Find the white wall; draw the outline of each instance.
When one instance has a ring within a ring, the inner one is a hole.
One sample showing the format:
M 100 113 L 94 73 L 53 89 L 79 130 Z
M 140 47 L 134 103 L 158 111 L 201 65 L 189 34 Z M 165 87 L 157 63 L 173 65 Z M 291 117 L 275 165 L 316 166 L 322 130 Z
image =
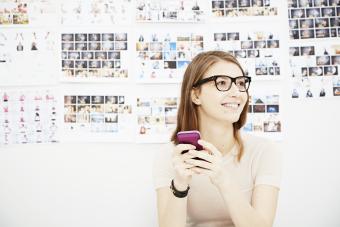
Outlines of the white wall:
M 17 146 L 2 148 L 0 155 L 0 226 L 4 227 L 17 226 L 42 226 L 137 226 L 156 226 L 156 221 L 154 192 L 152 188 L 151 173 L 153 151 L 157 150 L 157 146 L 148 145 L 114 144 L 56 144 L 52 145 L 39 145 Z
M 0 147 L 0 227 L 35 227 L 56 226 L 60 227 L 101 226 L 148 227 L 157 225 L 155 193 L 152 187 L 151 173 L 153 154 L 158 151 L 158 145 L 116 144 L 111 143 L 89 144 L 76 144 L 31 145 Z M 340 206 L 340 170 L 339 137 L 337 133 L 340 125 L 339 100 L 317 100 L 291 103 L 285 114 L 286 137 L 283 142 L 284 152 L 284 174 L 276 223 L 275 227 L 318 227 L 322 226 L 333 227 L 340 227 L 340 218 L 339 214 Z
M 340 112 L 339 100 L 334 99 L 332 100 L 307 100 L 304 102 L 290 103 L 289 110 L 286 116 L 287 130 L 287 137 L 284 143 L 285 165 L 284 175 L 277 218 L 277 226 L 289 226 L 293 227 L 304 226 L 314 227 L 321 226 L 333 227 L 340 226 L 340 218 L 339 214 L 340 206 L 340 176 L 339 131 L 340 121 L 339 110 Z
M 155 193 L 152 186 L 151 170 L 154 153 L 158 151 L 159 144 L 80 143 L 64 144 L 16 145 L 0 147 L 0 227 L 76 227 L 99 226 L 146 227 L 157 226 Z M 340 227 L 340 164 L 339 144 L 340 112 L 340 100 L 335 98 L 324 100 L 318 99 L 298 101 L 289 99 L 287 93 L 283 102 L 283 116 L 282 121 L 285 137 L 282 143 L 284 150 L 284 173 L 275 227 Z M 166 30 L 185 31 L 219 30 L 224 24 L 205 24 L 204 28 L 200 25 L 184 24 L 180 27 L 173 23 L 164 28 L 162 24 L 154 25 L 148 24 L 141 27 L 146 30 L 162 29 Z M 286 37 L 288 25 L 285 17 L 283 16 L 284 26 L 276 26 L 282 28 L 281 47 L 286 51 L 288 37 Z M 284 59 L 286 66 L 282 67 L 284 76 L 288 74 L 288 60 Z M 226 28 L 234 28 L 238 25 L 230 22 Z M 288 93 L 287 85 L 278 83 Z M 139 24 L 128 29 L 141 29 Z

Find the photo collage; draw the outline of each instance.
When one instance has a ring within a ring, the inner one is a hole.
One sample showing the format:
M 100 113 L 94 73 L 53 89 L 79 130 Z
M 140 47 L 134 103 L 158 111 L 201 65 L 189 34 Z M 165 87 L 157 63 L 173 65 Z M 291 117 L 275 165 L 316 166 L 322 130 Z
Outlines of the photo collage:
M 289 53 L 289 62 L 291 81 L 291 86 L 290 91 L 292 99 L 314 98 L 322 98 L 340 96 L 338 81 L 340 81 L 339 76 L 340 54 L 340 47 L 339 42 L 334 41 L 340 38 L 340 1 L 336 0 L 288 0 L 288 7 L 289 33 L 290 38 Z
M 0 1 L 0 25 L 8 26 L 15 25 L 42 25 L 45 23 L 56 24 L 56 18 L 57 8 L 55 2 L 48 0 L 31 0 L 21 1 L 5 0 Z
M 244 131 L 257 134 L 264 134 L 269 137 L 274 136 L 272 135 L 278 136 L 282 131 L 281 119 L 280 110 L 280 96 L 275 94 L 271 95 L 257 95 L 255 94 L 250 97 L 247 122 L 243 129 Z
M 219 32 L 213 34 L 213 49 L 218 50 L 222 50 L 227 51 L 237 57 L 240 62 L 244 67 L 249 76 L 255 77 L 255 79 L 265 76 L 269 76 L 269 77 L 281 75 L 280 65 L 280 40 L 277 34 L 273 34 L 272 32 L 258 31 L 252 32 Z
M 1 85 L 23 85 L 44 84 L 53 82 L 57 84 L 58 74 L 55 70 L 57 67 L 55 63 L 57 59 L 57 52 L 55 40 L 56 37 L 55 32 L 39 29 L 32 30 L 22 29 L 20 31 L 12 30 L 6 32 L 2 30 L 0 32 L 0 65 Z
M 97 79 L 102 78 L 119 78 L 124 79 L 128 78 L 127 59 L 127 53 L 128 47 L 127 43 L 128 39 L 127 33 L 65 33 L 61 35 L 62 61 L 62 70 L 64 79 L 70 80 L 78 78 L 93 78 Z
M 340 77 L 338 76 L 339 77 L 334 77 L 333 80 L 333 95 L 336 96 L 340 96 Z
M 60 23 L 65 26 L 85 26 L 89 25 L 108 26 L 118 24 L 131 24 L 133 18 L 131 13 L 132 9 L 132 0 L 90 0 L 86 1 L 80 0 L 61 0 L 60 7 L 61 15 L 61 19 Z
M 28 6 L 28 4 L 19 2 L 8 1 L 4 0 L 6 1 L 1 1 L 0 8 L 0 25 L 24 25 L 29 23 Z
M 277 3 L 280 2 L 277 0 L 211 0 L 212 9 L 212 13 L 214 17 L 234 17 L 255 16 L 278 16 L 278 7 Z
M 57 96 L 54 91 L 50 90 L 17 90 L 0 90 L 0 123 L 1 121 L 0 130 L 0 144 L 16 144 L 39 143 L 52 143 L 59 142 L 58 132 L 60 124 L 58 121 L 59 117 Z
M 36 0 L 19 1 L 3 0 L 0 4 L 0 81 L 1 103 L 0 128 L 1 144 L 77 141 L 122 141 L 136 137 L 138 142 L 167 142 L 175 126 L 178 102 L 176 94 L 163 94 L 163 98 L 153 94 L 151 88 L 168 90 L 180 86 L 186 67 L 197 54 L 206 50 L 225 50 L 237 57 L 248 76 L 252 77 L 254 86 L 275 86 L 285 79 L 291 84 L 287 88 L 290 98 L 297 100 L 304 98 L 332 98 L 340 95 L 340 84 L 339 69 L 340 61 L 339 30 L 340 0 L 289 0 L 284 3 L 277 0 L 176 0 L 172 1 L 154 0 L 91 0 L 87 1 L 75 0 L 66 1 Z M 249 121 L 244 130 L 266 136 L 281 137 L 282 131 L 279 97 L 283 95 L 278 91 L 252 98 L 249 110 Z M 48 95 L 42 95 L 42 101 L 36 100 L 31 90 L 41 91 L 41 86 L 55 87 L 61 90 L 58 94 L 62 102 L 47 101 Z M 50 118 L 58 109 L 65 112 L 58 123 Z M 25 101 L 4 101 L 7 97 L 26 96 Z M 143 96 L 133 92 L 142 86 L 146 88 Z M 42 129 L 34 119 L 37 113 L 41 117 Z M 97 91 L 109 87 L 115 89 L 105 93 Z M 81 90 L 88 85 L 93 85 L 95 90 Z M 9 92 L 12 86 L 18 86 L 17 93 Z M 274 23 L 285 23 L 285 31 Z M 26 100 L 33 100 L 34 105 L 27 105 Z M 63 135 L 58 139 L 56 131 Z M 14 114 L 8 114 L 9 111 L 18 111 Z
M 165 82 L 176 83 L 180 82 L 187 66 L 195 55 L 203 51 L 204 47 L 203 35 L 191 33 L 187 34 L 179 34 L 175 33 L 157 33 L 141 34 L 137 35 L 136 48 L 138 70 L 137 75 L 137 81 L 142 83 Z
M 340 2 L 337 0 L 288 0 L 288 10 L 290 34 L 290 39 L 298 39 L 331 38 L 335 38 L 340 37 L 340 22 L 339 18 L 340 14 Z
M 199 1 L 185 0 L 160 1 L 151 0 L 143 1 L 145 0 L 137 0 L 136 5 L 136 21 L 139 22 L 199 22 L 204 20 L 204 16 L 203 11 L 201 5 Z
M 340 62 L 340 44 L 333 42 L 322 45 L 294 46 L 289 48 L 290 60 L 290 65 L 291 75 L 293 82 L 293 86 L 291 92 L 291 98 L 307 98 L 339 96 L 338 85 L 333 81 L 338 81 Z
M 130 137 L 132 132 L 130 127 L 132 118 L 132 107 L 131 100 L 128 100 L 125 95 L 92 95 L 64 95 L 64 122 L 66 134 L 71 134 L 76 137 L 82 134 L 87 134 L 82 139 L 86 141 L 88 137 L 99 137 L 103 134 L 109 134 L 113 137 L 120 134 L 129 133 Z
M 137 100 L 137 110 L 136 108 L 138 125 L 136 135 L 137 133 L 137 141 L 142 142 L 154 143 L 163 142 L 168 142 L 172 132 L 175 128 L 177 120 L 178 98 L 176 97 L 162 97 L 144 98 L 138 97 Z

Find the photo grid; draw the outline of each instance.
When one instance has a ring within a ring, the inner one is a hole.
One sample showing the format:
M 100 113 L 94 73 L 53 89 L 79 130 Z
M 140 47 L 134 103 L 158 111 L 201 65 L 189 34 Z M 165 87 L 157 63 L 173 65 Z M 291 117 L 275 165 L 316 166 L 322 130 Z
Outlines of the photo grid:
M 29 24 L 30 20 L 29 21 L 28 8 L 28 3 L 16 2 L 8 0 L 2 0 L 0 4 L 0 25 L 24 25 Z
M 56 21 L 57 16 L 56 12 L 57 12 L 56 4 L 50 0 L 38 0 L 20 1 L 6 0 L 2 0 L 0 4 L 0 25 L 36 25 L 49 23 L 56 24 L 57 20 Z
M 278 0 L 211 0 L 212 12 L 213 17 L 233 17 L 254 16 L 276 16 L 278 13 Z
M 128 40 L 127 33 L 65 33 L 61 35 L 62 44 L 61 42 L 62 54 L 62 67 L 63 77 L 68 79 L 77 78 L 121 78 L 125 79 L 128 78 L 128 71 L 126 62 L 127 60 L 127 53 L 128 47 L 127 42 Z
M 337 0 L 288 0 L 288 11 L 290 32 L 290 39 L 294 40 L 297 39 L 304 39 L 327 38 L 333 38 L 340 37 L 340 2 Z
M 89 0 L 85 1 L 81 0 L 61 0 L 60 6 L 61 14 L 61 25 L 72 26 L 74 25 L 79 26 L 96 25 L 101 26 L 105 26 L 119 24 L 130 24 L 133 18 L 132 15 L 132 0 Z
M 131 103 L 126 98 L 124 95 L 64 95 L 64 125 L 67 131 L 75 133 L 74 136 L 78 133 L 87 133 L 91 134 L 110 133 L 118 134 L 127 129 L 128 121 L 131 121 L 132 107 Z
M 136 43 L 137 77 L 137 82 L 180 82 L 187 66 L 191 61 L 194 56 L 203 51 L 204 47 L 203 35 L 190 33 L 188 34 L 179 34 L 175 33 L 160 33 L 138 34 Z
M 299 46 L 291 46 L 289 49 L 290 61 L 289 59 L 290 67 L 290 72 L 292 79 L 291 98 L 317 98 L 339 96 L 338 91 L 338 86 L 337 82 L 339 77 L 340 55 L 340 45 L 335 42 L 332 43 L 328 42 L 323 45 L 312 45 L 314 44 Z
M 8 90 L 0 89 L 0 145 L 36 143 L 52 143 L 59 142 L 58 133 L 58 124 L 57 122 L 59 118 L 58 102 L 55 92 L 50 90 Z
M 333 95 L 336 96 L 340 96 L 340 76 L 336 76 L 338 77 L 333 77 Z
M 213 49 L 218 50 L 223 50 L 228 52 L 235 56 L 240 62 L 249 76 L 254 76 L 258 77 L 267 76 L 280 76 L 281 72 L 280 63 L 280 43 L 278 35 L 274 34 L 270 32 L 260 31 L 256 31 L 254 32 L 223 32 L 213 33 Z
M 204 15 L 201 4 L 200 5 L 201 1 L 185 0 L 160 1 L 150 0 L 144 1 L 137 0 L 136 5 L 136 21 L 139 22 L 198 22 L 203 21 L 203 17 Z
M 178 98 L 176 97 L 163 97 L 145 98 L 137 97 L 137 119 L 138 123 L 137 132 L 137 140 L 140 142 L 168 142 L 172 132 L 174 131 L 177 122 Z
M 55 32 L 51 32 L 46 30 L 30 29 L 24 29 L 16 30 L 12 29 L 8 31 L 0 31 L 0 85 L 28 85 L 48 83 L 48 84 L 57 82 L 57 76 L 55 64 L 57 54 L 55 40 L 56 37 Z
M 280 134 L 282 133 L 281 122 L 279 95 L 274 94 L 272 95 L 254 95 L 250 96 L 249 101 L 248 117 L 247 122 L 243 129 L 244 131 L 263 135 L 264 136 L 275 133 Z

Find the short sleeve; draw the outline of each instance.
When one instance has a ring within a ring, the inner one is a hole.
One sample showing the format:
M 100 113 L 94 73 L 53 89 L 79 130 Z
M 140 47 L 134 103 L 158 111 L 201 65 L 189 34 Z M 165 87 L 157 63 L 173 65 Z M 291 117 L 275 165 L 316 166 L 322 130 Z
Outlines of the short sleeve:
M 282 169 L 282 155 L 279 144 L 271 141 L 268 141 L 262 145 L 260 149 L 259 155 L 255 161 L 254 167 L 255 175 L 255 186 L 261 184 L 274 186 L 280 188 Z
M 159 151 L 157 151 L 154 157 L 153 168 L 153 180 L 155 189 L 161 188 L 164 187 L 169 187 L 171 183 L 171 181 L 174 177 L 174 171 L 172 163 L 172 158 L 173 146 L 172 142 L 161 146 Z

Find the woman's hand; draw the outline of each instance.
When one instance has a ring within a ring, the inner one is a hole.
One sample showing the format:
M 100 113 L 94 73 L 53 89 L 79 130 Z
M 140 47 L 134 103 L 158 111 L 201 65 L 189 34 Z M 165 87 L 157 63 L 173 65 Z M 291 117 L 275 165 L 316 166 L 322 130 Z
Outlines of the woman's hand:
M 188 160 L 192 159 L 195 155 L 192 155 L 190 151 L 192 151 L 197 152 L 194 150 L 195 146 L 188 144 L 180 144 L 176 145 L 174 150 L 172 159 L 173 165 L 175 171 L 175 175 L 174 182 L 176 189 L 182 191 L 186 190 L 191 180 L 192 176 L 195 172 L 194 172 L 193 168 L 195 168 L 195 165 L 191 164 L 190 165 Z M 186 151 L 189 150 L 189 152 L 182 154 L 183 151 Z
M 200 158 L 205 160 L 200 160 L 192 159 L 186 160 L 186 163 L 193 165 L 192 171 L 198 174 L 202 174 L 210 177 L 212 183 L 218 187 L 229 183 L 230 175 L 223 165 L 223 161 L 221 152 L 213 145 L 203 140 L 199 140 L 198 143 L 203 146 L 203 150 L 199 151 L 195 150 L 190 150 L 189 152 L 192 156 Z

